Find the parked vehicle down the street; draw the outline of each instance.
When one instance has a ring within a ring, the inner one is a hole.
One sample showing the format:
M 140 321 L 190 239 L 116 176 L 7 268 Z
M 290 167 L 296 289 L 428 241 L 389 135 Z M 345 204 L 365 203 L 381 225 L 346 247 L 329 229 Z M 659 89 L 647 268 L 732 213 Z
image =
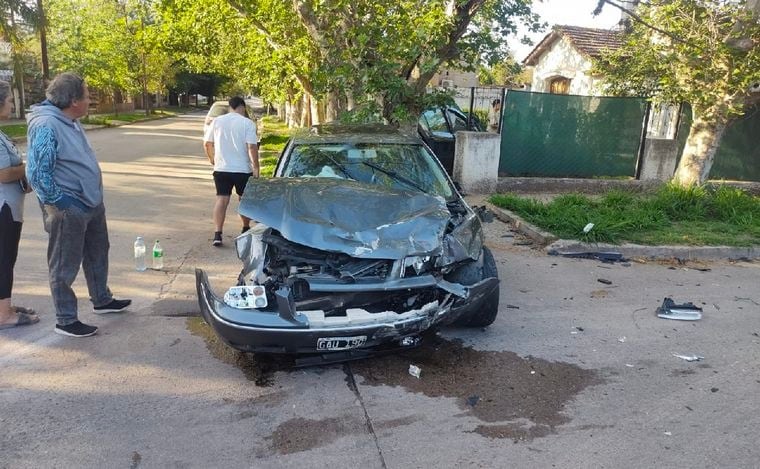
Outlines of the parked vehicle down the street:
M 225 100 L 217 101 L 212 104 L 204 120 L 204 124 L 203 131 L 205 135 L 214 119 L 229 112 L 229 103 Z M 253 119 L 254 115 L 252 110 L 250 106 L 246 105 L 246 116 Z
M 436 158 L 417 136 L 406 136 L 387 126 L 317 126 L 311 133 L 292 137 L 278 161 L 273 179 L 250 178 L 239 207 L 240 213 L 260 223 L 235 240 L 237 254 L 244 265 L 237 283 L 221 296 L 211 291 L 206 273 L 196 269 L 197 294 L 203 316 L 225 342 L 237 349 L 250 352 L 348 354 L 379 347 L 403 347 L 417 344 L 420 333 L 434 326 L 454 323 L 474 327 L 488 326 L 497 318 L 499 297 L 498 276 L 495 260 L 484 242 L 479 214 L 466 204 Z
M 482 132 L 486 130 L 474 114 L 470 120 L 466 113 L 453 106 L 444 106 L 429 109 L 423 112 L 417 122 L 417 130 L 421 138 L 430 148 L 437 157 L 449 175 L 453 177 L 453 168 L 455 153 L 456 131 L 473 131 Z

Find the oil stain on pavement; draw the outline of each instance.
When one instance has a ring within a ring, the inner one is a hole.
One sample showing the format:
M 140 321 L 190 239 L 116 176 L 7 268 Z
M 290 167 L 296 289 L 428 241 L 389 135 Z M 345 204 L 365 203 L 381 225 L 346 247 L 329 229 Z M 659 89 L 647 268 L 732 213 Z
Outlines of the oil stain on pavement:
M 426 334 L 426 338 L 418 348 L 397 353 L 351 362 L 346 369 L 363 378 L 362 385 L 375 386 L 400 386 L 410 391 L 432 397 L 456 398 L 462 410 L 483 422 L 472 431 L 488 438 L 507 438 L 516 441 L 527 441 L 555 433 L 558 426 L 568 423 L 571 419 L 563 412 L 566 404 L 586 388 L 605 382 L 595 370 L 584 369 L 569 363 L 553 362 L 533 357 L 522 357 L 510 351 L 478 351 L 455 340 L 448 340 L 434 334 Z M 203 338 L 209 351 L 215 358 L 239 368 L 247 378 L 260 386 L 272 386 L 275 372 L 293 369 L 296 365 L 293 358 L 244 353 L 230 347 L 220 340 L 212 329 L 200 317 L 187 318 L 187 328 L 192 334 Z M 282 423 L 271 436 L 271 448 L 282 454 L 307 450 L 338 438 L 361 427 L 362 423 L 347 419 L 312 420 L 297 418 Z M 420 379 L 409 375 L 410 363 L 422 369 Z
M 447 340 L 439 336 L 428 336 L 420 348 L 399 354 L 375 358 L 352 363 L 350 370 L 364 378 L 362 385 L 378 386 L 385 385 L 403 387 L 410 391 L 432 397 L 457 398 L 461 408 L 486 424 L 476 427 L 475 432 L 489 438 L 510 438 L 516 441 L 531 440 L 554 432 L 556 427 L 571 420 L 563 413 L 565 405 L 587 387 L 603 383 L 597 372 L 566 363 L 548 361 L 532 357 L 521 357 L 513 352 L 480 351 L 464 346 L 458 341 Z M 409 375 L 409 364 L 417 365 L 422 371 L 419 379 Z M 527 426 L 519 422 L 533 422 Z
M 327 445 L 341 437 L 366 431 L 365 425 L 360 421 L 348 417 L 343 418 L 329 418 L 318 420 L 299 418 L 294 418 L 284 422 L 266 439 L 270 440 L 271 447 L 280 454 L 288 454 L 307 450 Z
M 254 381 L 257 386 L 271 386 L 273 382 L 273 376 L 275 372 L 292 368 L 293 360 L 286 356 L 282 357 L 245 353 L 232 348 L 220 340 L 211 327 L 200 317 L 192 317 L 187 319 L 187 328 L 191 334 L 203 338 L 210 353 L 216 358 L 225 363 L 233 365 L 241 370 L 249 381 Z

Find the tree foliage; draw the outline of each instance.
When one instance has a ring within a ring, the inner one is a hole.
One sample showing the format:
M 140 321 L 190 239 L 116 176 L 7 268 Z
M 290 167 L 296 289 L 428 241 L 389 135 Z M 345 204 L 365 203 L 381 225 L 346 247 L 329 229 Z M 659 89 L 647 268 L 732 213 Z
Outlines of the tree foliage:
M 538 18 L 530 11 L 530 0 L 212 0 L 164 0 L 162 9 L 174 32 L 187 33 L 205 52 L 200 55 L 192 51 L 192 47 L 179 47 L 187 53 L 187 62 L 212 64 L 215 71 L 238 77 L 247 77 L 259 87 L 267 97 L 293 98 L 301 94 L 328 100 L 335 111 L 366 106 L 376 108 L 387 121 L 405 120 L 423 106 L 426 98 L 425 87 L 437 70 L 445 63 L 471 70 L 482 60 L 495 65 L 507 55 L 506 35 L 515 32 L 520 21 L 539 28 Z M 205 28 L 192 27 L 199 18 L 204 20 Z M 237 14 L 227 15 L 231 7 Z
M 158 92 L 165 89 L 171 73 L 171 62 L 159 39 L 160 28 L 155 19 L 152 1 L 146 0 L 49 0 L 47 4 L 48 36 L 52 69 L 59 71 L 74 71 L 84 76 L 92 87 L 114 92 L 121 91 L 136 94 L 143 91 Z
M 478 77 L 481 85 L 492 85 L 511 86 L 531 81 L 526 79 L 529 73 L 518 63 L 511 57 L 509 57 L 491 67 L 484 65 L 478 68 Z
M 750 83 L 758 81 L 760 66 L 760 25 L 745 1 L 711 0 L 652 0 L 640 4 L 634 13 L 634 20 L 621 48 L 607 55 L 596 66 L 607 78 L 610 90 L 618 94 L 648 96 L 656 103 L 689 103 L 692 107 L 694 122 L 676 174 L 676 181 L 684 185 L 703 183 L 707 177 L 722 134 L 731 119 L 742 115 L 748 103 L 758 98 L 749 93 Z M 600 3 L 617 4 L 611 1 L 604 0 Z
M 24 68 L 23 64 L 25 52 L 25 42 L 30 32 L 36 29 L 40 23 L 37 11 L 24 0 L 3 0 L 0 4 L 0 39 L 10 44 L 10 51 L 13 73 L 13 86 L 16 90 L 17 108 L 18 117 L 23 117 L 25 105 L 23 100 L 24 92 Z

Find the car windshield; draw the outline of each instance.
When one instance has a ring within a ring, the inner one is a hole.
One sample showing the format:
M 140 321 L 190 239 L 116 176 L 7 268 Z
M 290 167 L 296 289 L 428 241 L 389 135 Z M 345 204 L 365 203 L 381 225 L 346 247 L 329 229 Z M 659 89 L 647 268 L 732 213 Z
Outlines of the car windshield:
M 422 145 L 408 144 L 373 143 L 309 143 L 295 145 L 281 173 L 283 177 L 328 177 L 348 179 L 406 190 L 417 190 L 449 199 L 454 195 L 447 178 L 430 153 Z

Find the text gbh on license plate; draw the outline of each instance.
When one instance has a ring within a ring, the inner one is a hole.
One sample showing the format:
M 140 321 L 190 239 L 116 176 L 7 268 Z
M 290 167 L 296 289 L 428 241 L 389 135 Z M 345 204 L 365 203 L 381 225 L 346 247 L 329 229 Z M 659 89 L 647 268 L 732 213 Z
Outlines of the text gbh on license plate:
M 317 350 L 344 350 L 357 348 L 365 344 L 367 336 L 355 336 L 353 337 L 342 337 L 320 338 L 317 342 Z

